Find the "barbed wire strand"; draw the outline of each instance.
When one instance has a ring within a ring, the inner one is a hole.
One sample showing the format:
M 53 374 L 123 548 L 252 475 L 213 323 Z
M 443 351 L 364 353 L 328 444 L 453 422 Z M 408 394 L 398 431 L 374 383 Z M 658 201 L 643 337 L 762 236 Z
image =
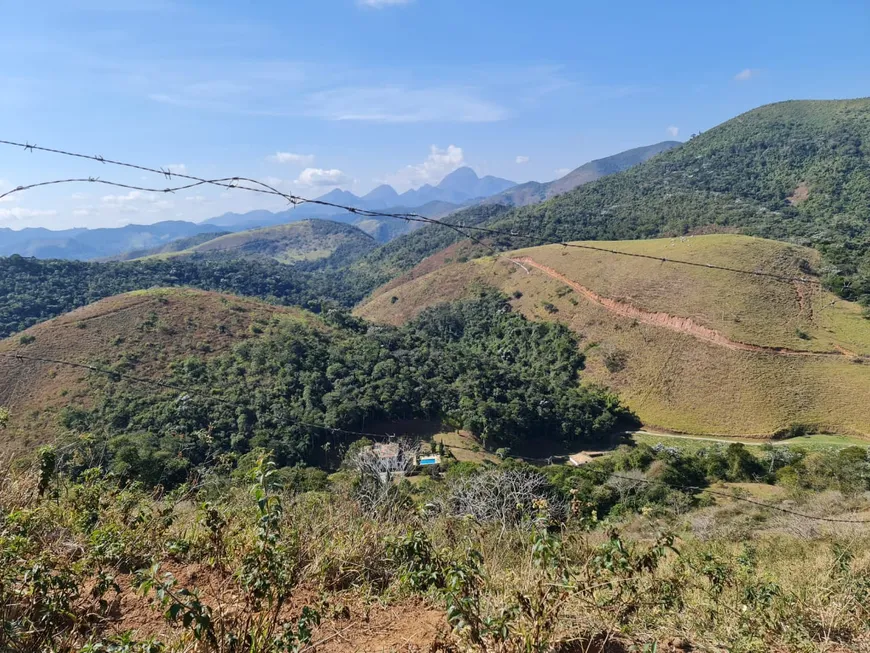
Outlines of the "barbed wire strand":
M 167 180 L 175 177 L 192 181 L 193 183 L 174 187 L 154 188 L 131 185 L 105 180 L 98 177 L 54 180 L 16 187 L 0 195 L 0 199 L 16 193 L 51 185 L 77 183 L 97 183 L 132 190 L 156 193 L 172 193 L 204 185 L 213 185 L 225 188 L 243 190 L 281 197 L 295 206 L 310 204 L 333 208 L 364 217 L 380 217 L 447 227 L 462 236 L 490 250 L 499 256 L 494 247 L 467 233 L 474 232 L 485 235 L 528 240 L 540 245 L 559 245 L 563 247 L 649 260 L 659 262 L 761 277 L 783 282 L 821 285 L 821 280 L 804 277 L 797 277 L 771 272 L 744 269 L 670 258 L 560 240 L 552 240 L 538 235 L 463 224 L 458 225 L 412 212 L 398 213 L 360 208 L 319 199 L 311 199 L 283 192 L 266 183 L 248 177 L 229 177 L 217 179 L 207 179 L 162 168 L 156 168 L 109 159 L 98 155 L 89 155 L 13 141 L 0 140 L 0 145 L 19 147 L 29 151 L 38 151 L 83 159 L 105 164 L 119 166 L 164 176 Z M 576 212 L 585 215 L 599 217 L 596 213 Z
M 810 520 L 833 523 L 848 524 L 870 524 L 870 520 L 852 520 L 810 515 L 778 506 L 701 486 L 669 484 L 657 479 L 640 479 L 621 475 L 605 470 L 582 466 L 585 471 L 601 474 L 607 478 L 615 478 L 648 485 L 657 484 L 668 488 L 682 491 L 703 492 Z M 178 391 L 190 396 L 194 396 L 239 408 L 240 404 L 177 385 L 132 376 L 91 365 L 61 360 L 10 353 L 0 353 L 0 356 L 19 360 L 62 365 L 83 369 L 108 376 L 114 379 L 119 378 L 138 383 Z M 330 432 L 372 438 L 396 438 L 395 434 L 382 434 L 343 429 L 301 421 L 292 421 L 295 425 L 324 430 Z M 569 456 L 552 456 L 548 458 L 535 458 L 509 454 L 508 457 L 526 461 L 551 464 L 553 460 L 567 458 Z M 444 446 L 451 448 L 468 449 L 464 447 Z

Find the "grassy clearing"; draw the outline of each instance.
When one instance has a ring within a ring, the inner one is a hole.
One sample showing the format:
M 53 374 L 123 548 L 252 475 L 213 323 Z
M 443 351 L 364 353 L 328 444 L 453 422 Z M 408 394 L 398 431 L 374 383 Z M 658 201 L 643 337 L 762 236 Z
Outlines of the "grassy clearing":
M 455 432 L 450 432 L 440 433 L 434 436 L 436 442 L 443 443 L 451 452 L 456 459 L 461 462 L 469 462 L 478 463 L 488 462 L 497 464 L 502 461 L 495 455 L 485 451 L 478 441 L 469 435 L 462 432 Z
M 836 450 L 854 446 L 863 447 L 870 447 L 870 441 L 855 437 L 819 434 L 795 437 L 782 440 L 763 441 L 741 438 L 717 439 L 698 437 L 643 433 L 635 433 L 630 436 L 633 442 L 650 446 L 661 445 L 677 448 L 691 452 L 719 444 L 726 445 L 731 442 L 737 442 L 747 445 L 753 450 L 759 450 L 761 445 L 768 444 L 777 447 L 798 447 L 811 451 L 823 451 Z
M 377 295 L 356 309 L 359 314 L 375 321 L 399 324 L 417 315 L 425 307 L 473 294 L 482 286 L 493 286 L 514 297 L 513 306 L 531 318 L 564 323 L 580 335 L 588 357 L 584 380 L 612 387 L 647 426 L 687 433 L 766 438 L 799 422 L 820 430 L 870 437 L 870 418 L 858 398 L 870 396 L 870 366 L 848 356 L 802 357 L 732 350 L 665 328 L 621 317 L 586 299 L 561 282 L 533 269 L 528 273 L 504 259 L 488 258 L 445 265 Z M 860 317 L 860 308 L 819 290 L 801 298 L 795 286 L 749 276 L 552 246 L 517 251 L 553 268 L 603 296 L 628 302 L 644 310 L 685 317 L 736 340 L 760 345 L 822 352 L 840 349 L 870 355 L 870 322 Z M 815 251 L 777 242 L 734 235 L 714 235 L 681 240 L 666 239 L 593 244 L 646 254 L 773 272 L 803 275 L 801 261 L 816 265 Z

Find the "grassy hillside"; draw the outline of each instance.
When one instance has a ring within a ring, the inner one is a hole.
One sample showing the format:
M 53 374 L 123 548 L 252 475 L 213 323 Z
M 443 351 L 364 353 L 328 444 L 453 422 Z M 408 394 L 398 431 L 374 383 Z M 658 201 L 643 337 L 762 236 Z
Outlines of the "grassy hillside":
M 226 351 L 235 343 L 263 332 L 265 325 L 276 319 L 308 320 L 306 312 L 238 297 L 185 288 L 137 291 L 109 298 L 35 326 L 18 335 L 0 341 L 0 353 L 97 365 L 140 377 L 165 379 L 170 375 L 171 365 L 190 356 L 210 357 Z M 12 418 L 0 448 L 9 451 L 46 441 L 59 432 L 58 416 L 62 406 L 85 407 L 92 405 L 95 396 L 87 381 L 88 371 L 55 364 L 13 359 L 0 355 L 0 404 L 11 411 Z
M 503 257 L 451 263 L 401 285 L 388 288 L 357 309 L 360 316 L 397 325 L 428 306 L 473 294 L 482 287 L 493 286 L 513 297 L 513 305 L 530 318 L 564 323 L 579 334 L 587 355 L 587 378 L 613 387 L 646 424 L 682 432 L 756 436 L 767 435 L 801 422 L 823 430 L 870 436 L 870 419 L 858 398 L 870 396 L 870 322 L 862 318 L 860 306 L 836 298 L 816 285 L 780 283 L 770 279 L 553 246 L 514 251 L 509 257 L 521 259 L 527 271 Z M 713 235 L 696 237 L 608 243 L 603 246 L 629 252 L 802 276 L 819 267 L 820 255 L 813 249 L 738 235 Z
M 57 260 L 42 261 L 14 256 L 0 259 L 0 337 L 5 337 L 35 324 L 107 297 L 126 292 L 157 287 L 187 286 L 254 297 L 281 304 L 309 306 L 316 309 L 328 298 L 348 303 L 359 300 L 360 292 L 350 287 L 339 276 L 321 273 L 311 274 L 299 269 L 299 265 L 290 267 L 269 259 L 237 259 L 199 254 L 166 260 L 157 258 L 129 262 L 97 263 Z
M 342 429 L 359 430 L 403 420 L 442 421 L 497 446 L 512 446 L 543 437 L 574 444 L 607 436 L 613 429 L 636 425 L 611 393 L 577 385 L 584 358 L 573 333 L 562 325 L 534 323 L 511 311 L 503 299 L 492 295 L 435 309 L 399 329 L 373 329 L 342 311 L 328 311 L 323 316 L 195 290 L 158 290 L 113 297 L 33 328 L 16 337 L 0 342 L 0 405 L 13 415 L 6 449 L 26 447 L 60 433 L 86 434 L 106 443 L 106 455 L 123 466 L 129 444 L 144 458 L 160 458 L 166 464 L 164 481 L 178 483 L 192 464 L 263 446 L 273 451 L 281 465 L 326 464 L 349 442 Z M 63 365 L 58 360 L 95 366 L 126 374 L 119 378 Z M 136 380 L 151 377 L 176 387 L 152 387 Z M 136 474 L 162 475 L 153 465 L 143 465 Z M 505 359 L 504 350 L 517 352 Z
M 795 101 L 768 105 L 743 114 L 633 168 L 602 178 L 540 204 L 484 216 L 478 206 L 449 216 L 458 223 L 482 225 L 533 237 L 497 237 L 493 244 L 507 250 L 557 240 L 623 240 L 702 233 L 737 232 L 798 243 L 818 249 L 824 255 L 819 268 L 828 287 L 847 299 L 870 299 L 870 99 L 834 101 Z M 366 261 L 382 284 L 390 270 L 406 271 L 429 255 L 461 238 L 454 232 L 436 234 L 437 227 L 426 227 L 371 254 Z
M 764 106 L 737 117 L 637 167 L 590 184 L 538 206 L 521 209 L 490 224 L 500 228 L 530 231 L 546 239 L 625 239 L 684 234 L 706 229 L 733 229 L 770 238 L 787 239 L 817 248 L 825 254 L 826 273 L 833 288 L 839 289 L 848 284 L 844 294 L 847 298 L 870 297 L 870 110 L 870 99 L 838 101 L 795 101 Z
M 355 226 L 323 220 L 304 220 L 296 222 L 224 235 L 176 252 L 172 256 L 182 256 L 192 254 L 220 254 L 235 258 L 243 257 L 268 258 L 284 264 L 293 264 L 303 262 L 328 262 L 334 265 L 351 263 L 377 246 L 376 240 Z
M 103 259 L 104 262 L 123 261 L 128 261 L 143 258 L 179 252 L 192 248 L 208 241 L 228 234 L 230 232 L 222 231 L 216 231 L 179 239 L 156 247 L 145 249 L 139 249 Z

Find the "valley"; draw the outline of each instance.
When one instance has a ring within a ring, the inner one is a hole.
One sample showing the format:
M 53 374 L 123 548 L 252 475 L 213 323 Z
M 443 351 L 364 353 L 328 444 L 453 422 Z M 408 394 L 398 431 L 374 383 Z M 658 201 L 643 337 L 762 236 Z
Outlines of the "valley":
M 870 158 L 870 99 L 784 102 L 757 107 L 682 142 L 662 141 L 557 170 L 544 182 L 516 183 L 467 165 L 461 148 L 431 146 L 429 158 L 362 187 L 340 169 L 313 167 L 319 155 L 279 151 L 258 165 L 299 167 L 297 180 L 195 177 L 183 164 L 158 168 L 26 144 L 27 156 L 56 155 L 122 172 L 151 173 L 216 194 L 251 192 L 285 205 L 290 184 L 312 192 L 290 210 L 228 211 L 215 217 L 106 228 L 0 230 L 0 597 L 0 650 L 21 653 L 270 653 L 396 650 L 532 652 L 864 651 L 870 643 L 870 412 Z M 142 199 L 140 186 L 114 181 L 109 172 L 98 180 L 131 193 L 103 197 L 104 205 L 124 208 Z M 483 134 L 496 109 L 460 102 Z M 43 185 L 0 191 L 10 206 Z M 393 129 L 383 112 L 367 117 L 377 129 Z M 224 88 L 216 82 L 194 88 L 203 98 Z M 528 166 L 534 157 L 518 153 L 511 165 Z M 207 204 L 206 195 L 185 197 L 184 205 Z M 50 187 L 97 178 L 44 181 Z M 17 204 L 0 215 L 29 216 Z

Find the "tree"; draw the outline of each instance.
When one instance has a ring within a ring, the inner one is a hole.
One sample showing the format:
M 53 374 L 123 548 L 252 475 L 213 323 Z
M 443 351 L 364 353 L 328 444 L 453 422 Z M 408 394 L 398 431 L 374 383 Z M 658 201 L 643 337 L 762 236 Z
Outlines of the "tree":
M 399 440 L 386 444 L 379 444 L 359 449 L 348 459 L 348 465 L 360 474 L 355 490 L 356 496 L 364 510 L 372 515 L 387 516 L 400 504 L 400 495 L 394 483 L 395 478 L 402 478 L 414 469 L 417 463 L 418 444 L 409 440 Z

